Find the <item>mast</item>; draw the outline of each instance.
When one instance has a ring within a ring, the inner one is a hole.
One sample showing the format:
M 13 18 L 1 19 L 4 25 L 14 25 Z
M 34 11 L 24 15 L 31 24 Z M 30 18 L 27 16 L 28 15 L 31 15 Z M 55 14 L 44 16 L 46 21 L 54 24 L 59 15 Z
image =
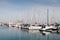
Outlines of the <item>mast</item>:
M 47 25 L 49 25 L 49 12 L 48 14 L 49 10 L 47 8 Z

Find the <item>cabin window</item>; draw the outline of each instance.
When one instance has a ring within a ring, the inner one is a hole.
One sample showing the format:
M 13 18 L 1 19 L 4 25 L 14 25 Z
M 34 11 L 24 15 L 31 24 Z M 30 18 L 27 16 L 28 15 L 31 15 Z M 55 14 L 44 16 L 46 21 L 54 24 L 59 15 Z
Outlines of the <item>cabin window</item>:
M 36 25 L 31 25 L 34 26 Z

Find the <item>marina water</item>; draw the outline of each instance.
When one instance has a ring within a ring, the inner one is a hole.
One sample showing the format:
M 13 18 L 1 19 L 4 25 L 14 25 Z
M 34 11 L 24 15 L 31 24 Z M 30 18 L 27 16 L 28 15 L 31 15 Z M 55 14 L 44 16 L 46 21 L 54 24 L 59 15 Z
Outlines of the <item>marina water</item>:
M 20 28 L 10 27 L 4 26 L 0 26 L 0 40 L 60 40 L 60 33 L 56 33 L 44 32 L 43 33 L 38 30 L 21 30 Z

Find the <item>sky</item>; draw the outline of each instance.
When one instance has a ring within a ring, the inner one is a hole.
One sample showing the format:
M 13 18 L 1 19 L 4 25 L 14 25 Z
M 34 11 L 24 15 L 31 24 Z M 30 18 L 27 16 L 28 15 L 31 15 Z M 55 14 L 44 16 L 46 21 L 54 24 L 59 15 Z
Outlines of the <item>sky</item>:
M 46 23 L 47 21 L 46 22 L 47 16 L 47 8 L 49 10 L 48 14 L 49 12 L 49 22 L 51 23 L 55 22 L 59 22 L 60 24 L 60 0 L 0 0 L 0 23 L 2 21 L 6 21 L 13 20 L 11 21 L 23 20 L 29 22 L 33 22 Z

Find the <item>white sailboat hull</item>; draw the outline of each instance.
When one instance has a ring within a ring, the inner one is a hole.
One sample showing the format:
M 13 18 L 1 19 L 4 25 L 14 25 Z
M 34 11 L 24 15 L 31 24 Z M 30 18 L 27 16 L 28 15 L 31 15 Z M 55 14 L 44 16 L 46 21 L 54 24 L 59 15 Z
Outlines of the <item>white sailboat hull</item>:
M 42 28 L 43 27 L 34 26 L 30 26 L 29 29 L 32 30 L 38 30 Z
M 45 26 L 47 27 L 40 29 L 43 31 L 50 30 L 51 32 L 52 29 L 56 29 L 56 27 L 52 26 Z

